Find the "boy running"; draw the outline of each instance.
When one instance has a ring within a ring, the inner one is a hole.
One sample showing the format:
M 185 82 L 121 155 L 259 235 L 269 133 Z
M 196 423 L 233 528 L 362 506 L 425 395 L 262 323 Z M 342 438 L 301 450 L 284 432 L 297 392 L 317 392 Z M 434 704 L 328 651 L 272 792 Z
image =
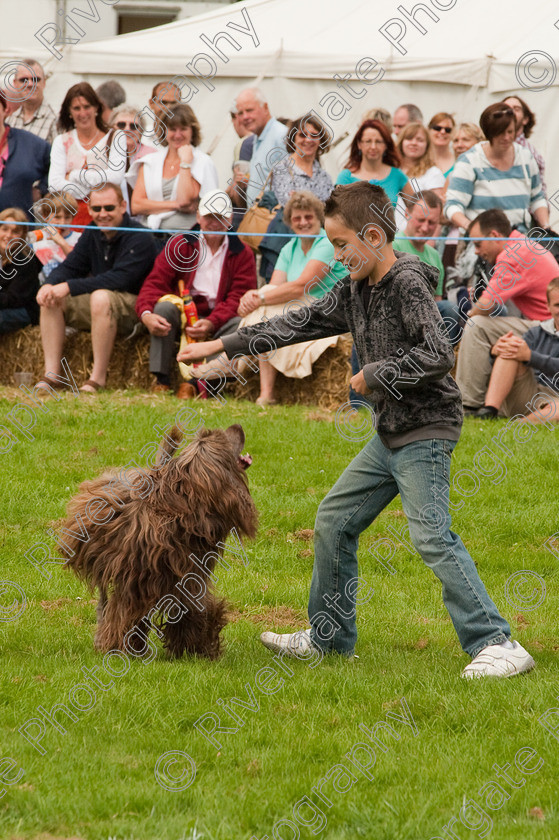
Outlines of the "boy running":
M 215 341 L 189 345 L 179 356 L 179 361 L 195 361 L 224 349 L 230 359 L 242 353 L 253 355 L 269 352 L 271 344 L 279 347 L 351 331 L 362 369 L 351 379 L 351 387 L 369 400 L 375 411 L 377 432 L 350 464 L 318 507 L 314 538 L 315 556 L 308 611 L 311 629 L 289 634 L 262 633 L 262 643 L 272 650 L 300 658 L 316 647 L 323 652 L 353 656 L 356 639 L 357 548 L 359 536 L 399 493 L 415 548 L 442 583 L 442 596 L 464 651 L 473 658 L 461 675 L 467 678 L 486 676 L 507 677 L 532 669 L 535 663 L 529 653 L 510 639 L 510 627 L 489 597 L 472 560 L 459 536 L 450 530 L 449 485 L 451 455 L 460 434 L 463 416 L 459 389 L 449 374 L 455 359 L 433 296 L 437 272 L 414 257 L 393 251 L 394 214 L 385 192 L 377 186 L 363 182 L 336 187 L 325 205 L 325 230 L 335 249 L 335 256 L 350 272 L 327 295 L 301 311 L 245 328 Z

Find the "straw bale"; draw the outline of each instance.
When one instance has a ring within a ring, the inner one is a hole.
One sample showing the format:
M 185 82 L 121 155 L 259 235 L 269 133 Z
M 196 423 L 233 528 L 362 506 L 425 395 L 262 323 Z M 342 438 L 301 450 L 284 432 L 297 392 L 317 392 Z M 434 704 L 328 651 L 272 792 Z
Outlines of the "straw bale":
M 287 378 L 278 373 L 276 388 L 278 402 L 285 404 L 298 404 L 317 405 L 325 409 L 335 409 L 347 400 L 350 375 L 349 357 L 351 350 L 351 340 L 345 337 L 335 347 L 327 349 L 321 357 L 315 362 L 311 376 L 299 380 Z M 148 363 L 149 351 L 149 336 L 145 333 L 129 339 L 117 336 L 108 371 L 107 385 L 108 389 L 133 389 L 148 390 L 153 382 Z M 44 373 L 42 348 L 39 327 L 29 327 L 14 333 L 0 336 L 0 384 L 12 386 L 14 374 L 19 371 L 30 371 L 37 381 Z M 91 333 L 81 331 L 66 337 L 64 353 L 78 387 L 89 377 L 92 364 Z M 259 376 L 248 371 L 242 375 L 247 380 L 246 384 L 234 382 L 227 385 L 227 393 L 236 398 L 254 401 L 259 393 Z M 176 365 L 176 386 L 180 380 Z

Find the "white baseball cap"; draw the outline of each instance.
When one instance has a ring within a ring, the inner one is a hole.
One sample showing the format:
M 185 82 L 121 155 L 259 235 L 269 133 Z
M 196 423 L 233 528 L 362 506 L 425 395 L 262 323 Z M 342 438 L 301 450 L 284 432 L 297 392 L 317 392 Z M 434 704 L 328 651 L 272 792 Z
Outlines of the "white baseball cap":
M 204 194 L 199 203 L 198 211 L 201 216 L 210 215 L 219 215 L 227 218 L 231 216 L 233 212 L 233 206 L 230 198 L 223 190 L 215 189 Z

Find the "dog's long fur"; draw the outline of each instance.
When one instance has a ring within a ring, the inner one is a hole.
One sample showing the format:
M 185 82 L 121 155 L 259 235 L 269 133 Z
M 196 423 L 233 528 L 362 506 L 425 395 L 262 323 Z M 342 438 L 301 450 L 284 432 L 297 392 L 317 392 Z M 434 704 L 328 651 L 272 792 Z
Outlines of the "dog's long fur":
M 200 430 L 196 438 L 177 455 L 171 457 L 183 438 L 176 426 L 162 444 L 155 469 L 135 473 L 137 481 L 122 481 L 117 470 L 106 472 L 96 479 L 84 482 L 68 506 L 68 517 L 63 527 L 75 532 L 81 520 L 90 538 L 86 540 L 64 534 L 66 564 L 93 589 L 99 588 L 98 627 L 94 645 L 100 650 L 125 649 L 125 636 L 137 625 L 148 633 L 151 624 L 142 621 L 164 595 L 179 595 L 174 585 L 190 571 L 198 574 L 198 582 L 182 584 L 196 598 L 200 591 L 199 578 L 205 578 L 206 594 L 198 600 L 202 611 L 189 603 L 187 613 L 174 624 L 161 617 L 157 626 L 151 625 L 164 639 L 164 645 L 171 656 L 180 657 L 185 651 L 215 659 L 221 652 L 220 633 L 226 622 L 225 601 L 215 596 L 208 576 L 223 548 L 218 548 L 234 527 L 239 535 L 254 537 L 257 524 L 257 512 L 249 492 L 246 478 L 238 459 L 244 445 L 244 432 L 237 424 L 226 430 Z M 115 512 L 106 523 L 94 524 L 90 518 L 109 518 L 110 510 L 91 503 L 91 499 L 104 500 Z M 189 559 L 192 553 L 201 561 L 210 552 L 205 571 Z

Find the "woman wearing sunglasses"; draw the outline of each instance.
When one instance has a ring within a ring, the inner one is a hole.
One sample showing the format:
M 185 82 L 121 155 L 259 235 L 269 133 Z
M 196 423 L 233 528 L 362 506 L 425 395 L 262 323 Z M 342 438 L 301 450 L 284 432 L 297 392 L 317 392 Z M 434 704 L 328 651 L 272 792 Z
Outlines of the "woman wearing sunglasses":
M 110 119 L 111 130 L 109 134 L 109 148 L 113 137 L 116 131 L 124 132 L 126 139 L 126 156 L 125 173 L 129 171 L 134 162 L 143 158 L 148 154 L 152 154 L 157 150 L 152 146 L 141 143 L 142 136 L 145 130 L 145 122 L 144 115 L 136 108 L 125 103 L 119 106 L 113 112 Z M 131 210 L 132 188 L 124 179 L 120 185 L 127 205 L 127 211 L 133 219 Z
M 143 114 L 136 108 L 127 104 L 123 104 L 113 111 L 110 121 L 112 135 L 116 130 L 125 132 L 126 136 L 126 173 L 130 168 L 131 164 L 135 161 L 155 151 L 154 147 L 141 143 L 142 135 L 145 129 L 145 122 Z
M 531 216 L 535 218 L 539 226 L 546 228 L 549 222 L 549 211 L 542 189 L 540 176 L 537 164 L 530 152 L 515 142 L 516 122 L 513 110 L 502 102 L 487 106 L 480 118 L 480 126 L 487 140 L 476 144 L 458 159 L 451 176 L 444 211 L 445 215 L 456 226 L 467 229 L 470 222 L 486 209 L 495 208 L 504 210 L 512 226 L 525 233 L 531 226 Z
M 452 147 L 451 142 L 455 128 L 455 121 L 451 114 L 444 112 L 439 112 L 433 116 L 429 123 L 428 127 L 432 146 L 432 154 L 434 165 L 438 167 L 443 173 L 446 179 L 455 162 L 455 156 Z

